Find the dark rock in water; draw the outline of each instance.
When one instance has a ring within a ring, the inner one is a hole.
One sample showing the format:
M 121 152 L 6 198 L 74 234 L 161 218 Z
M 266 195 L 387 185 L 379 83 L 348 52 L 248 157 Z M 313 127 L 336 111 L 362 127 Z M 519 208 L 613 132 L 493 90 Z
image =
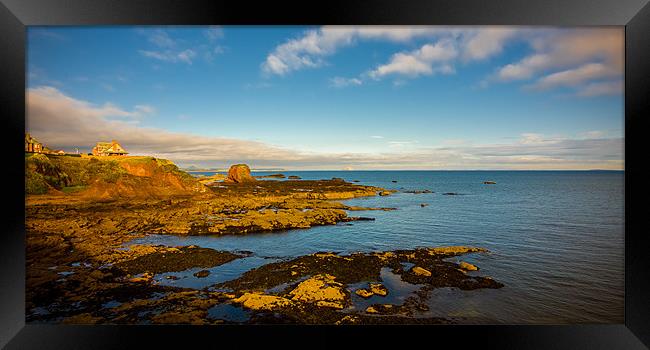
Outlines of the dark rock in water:
M 207 277 L 210 273 L 210 271 L 206 270 L 202 270 L 193 274 L 194 276 L 198 278 L 202 278 Z
M 169 275 L 165 277 L 166 279 L 173 280 L 177 280 L 180 278 L 174 275 Z
M 390 182 L 397 183 L 397 181 L 395 180 L 393 180 Z
M 250 256 L 254 254 L 254 252 L 245 250 L 237 250 L 236 253 L 241 254 L 243 254 L 245 256 Z
M 358 180 L 353 180 L 353 182 L 357 183 L 361 181 Z
M 448 193 L 443 193 L 443 195 L 459 195 L 459 193 L 453 192 L 446 192 Z
M 332 181 L 345 182 L 345 180 L 341 178 L 335 177 L 334 177 L 331 179 Z
M 376 218 L 366 217 L 345 217 L 347 218 L 343 219 L 343 222 L 356 221 L 374 221 L 375 219 Z
M 482 183 L 487 184 L 496 184 L 496 182 L 492 181 L 485 181 Z
M 408 190 L 403 192 L 406 193 L 419 194 L 428 193 L 435 193 L 427 189 L 424 190 Z
M 287 177 L 283 174 L 279 173 L 277 174 L 263 175 L 257 176 L 253 176 L 256 178 L 283 178 Z
M 240 183 L 245 182 L 253 182 L 257 180 L 251 176 L 250 172 L 250 168 L 245 164 L 236 164 L 231 166 L 228 172 L 228 177 L 223 181 L 228 182 Z
M 288 175 L 288 179 L 301 179 L 301 177 L 299 176 L 294 175 L 290 175 L 289 177 Z
M 429 205 L 430 204 L 423 203 L 419 205 L 422 207 L 425 207 Z
M 386 196 L 390 195 L 390 192 L 388 191 L 381 191 L 377 194 L 379 194 L 379 196 Z

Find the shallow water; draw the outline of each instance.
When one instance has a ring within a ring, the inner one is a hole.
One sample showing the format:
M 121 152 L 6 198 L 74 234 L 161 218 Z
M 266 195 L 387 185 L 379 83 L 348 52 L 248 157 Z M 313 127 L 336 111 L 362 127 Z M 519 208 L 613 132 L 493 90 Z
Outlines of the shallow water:
M 222 250 L 246 250 L 254 252 L 254 257 L 289 258 L 321 251 L 332 251 L 344 253 L 408 249 L 421 246 L 470 245 L 488 248 L 490 253 L 465 255 L 458 258 L 481 267 L 478 274 L 492 277 L 506 285 L 503 289 L 462 292 L 456 289 L 442 289 L 432 292 L 429 314 L 457 319 L 469 323 L 622 323 L 624 306 L 624 173 L 604 171 L 583 172 L 577 171 L 334 171 L 330 172 L 315 171 L 311 172 L 282 172 L 286 175 L 297 175 L 304 179 L 328 179 L 333 177 L 396 190 L 430 190 L 436 193 L 413 194 L 400 192 L 384 197 L 359 198 L 345 201 L 346 204 L 373 207 L 396 207 L 396 211 L 349 212 L 351 216 L 371 216 L 377 220 L 355 222 L 351 225 L 322 226 L 310 229 L 240 236 L 202 237 L 148 236 L 138 242 L 173 245 L 196 245 Z M 207 285 L 189 274 L 186 282 L 174 281 L 174 285 L 184 285 L 197 288 Z M 233 269 L 227 277 L 234 278 L 243 271 Z M 485 185 L 483 181 L 497 181 L 496 185 Z M 441 195 L 448 192 L 455 192 L 462 195 Z

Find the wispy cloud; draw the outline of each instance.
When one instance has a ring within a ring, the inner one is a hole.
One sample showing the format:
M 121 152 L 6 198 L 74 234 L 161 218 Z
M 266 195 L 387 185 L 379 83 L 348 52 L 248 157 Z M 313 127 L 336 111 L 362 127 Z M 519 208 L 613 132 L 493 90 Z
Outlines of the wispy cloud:
M 529 40 L 534 52 L 518 61 L 500 67 L 488 80 L 504 82 L 537 79 L 535 83 L 524 86 L 538 90 L 545 90 L 557 87 L 570 87 L 576 89 L 576 94 L 585 97 L 621 93 L 622 89 L 617 88 L 623 75 L 624 57 L 624 34 L 622 29 L 608 28 L 591 28 L 583 29 L 541 31 Z M 614 79 L 606 82 L 594 82 L 603 79 Z
M 394 26 L 324 26 L 320 28 L 306 31 L 301 37 L 288 40 L 274 49 L 262 64 L 262 69 L 266 74 L 284 75 L 292 71 L 323 66 L 325 57 L 336 53 L 340 48 L 353 45 L 360 40 L 381 40 L 399 43 L 407 43 L 415 39 L 425 38 L 438 39 L 444 38 L 455 42 L 454 57 L 458 48 L 464 61 L 475 60 L 481 60 L 499 53 L 507 41 L 516 35 L 517 29 L 493 26 L 484 28 L 464 27 L 412 26 L 408 27 Z M 424 66 L 435 58 L 429 60 L 426 52 L 434 48 L 436 43 L 421 46 L 422 53 L 399 53 L 393 57 L 393 61 L 401 61 L 402 70 L 410 74 L 414 72 L 427 72 L 434 69 L 428 69 Z M 408 64 L 413 64 L 414 68 L 406 68 Z M 401 71 L 397 68 L 394 72 Z
M 351 86 L 357 86 L 362 85 L 362 81 L 360 79 L 356 78 L 355 78 L 334 77 L 329 80 L 330 84 L 331 87 L 340 88 Z
M 369 72 L 369 76 L 375 79 L 394 74 L 404 75 L 410 77 L 416 77 L 420 75 L 430 75 L 435 73 L 450 74 L 454 72 L 454 69 L 448 62 L 453 59 L 458 55 L 456 48 L 451 40 L 441 40 L 434 44 L 427 44 L 421 47 L 420 49 L 405 53 L 398 53 L 393 55 L 389 63 L 379 66 L 375 69 Z
M 179 27 L 173 27 L 169 30 L 154 28 L 138 28 L 137 33 L 145 36 L 153 48 L 147 49 L 143 49 L 138 51 L 142 56 L 170 63 L 183 63 L 191 65 L 198 58 L 202 58 L 208 62 L 212 62 L 216 56 L 222 54 L 226 51 L 225 47 L 217 44 L 217 41 L 224 37 L 223 28 L 216 26 L 210 26 L 203 31 L 203 39 L 196 41 L 183 40 L 172 37 L 171 32 L 178 31 L 187 30 L 187 28 Z
M 196 55 L 196 51 L 189 49 L 187 49 L 179 52 L 171 51 L 153 51 L 141 50 L 139 51 L 143 56 L 156 59 L 162 61 L 174 63 L 181 62 L 192 65 L 192 61 Z
M 389 141 L 398 148 L 394 152 L 380 153 L 331 153 L 299 151 L 261 142 L 229 138 L 203 136 L 195 134 L 181 133 L 140 126 L 136 121 L 141 117 L 155 112 L 153 107 L 146 105 L 136 105 L 130 111 L 109 103 L 97 105 L 71 97 L 52 87 L 43 86 L 26 90 L 27 130 L 48 146 L 72 150 L 76 147 L 88 150 L 98 141 L 117 139 L 133 154 L 150 155 L 170 159 L 180 164 L 195 164 L 224 167 L 235 162 L 246 162 L 254 166 L 275 166 L 299 169 L 342 169 L 347 167 L 357 169 L 594 169 L 623 169 L 623 139 L 619 137 L 607 138 L 596 132 L 590 131 L 576 138 L 562 137 L 547 137 L 541 134 L 529 133 L 510 143 L 474 145 L 463 143 L 440 146 L 422 146 L 413 141 Z
M 224 34 L 223 29 L 219 26 L 210 26 L 209 28 L 204 31 L 204 34 L 208 40 L 213 42 L 223 38 Z

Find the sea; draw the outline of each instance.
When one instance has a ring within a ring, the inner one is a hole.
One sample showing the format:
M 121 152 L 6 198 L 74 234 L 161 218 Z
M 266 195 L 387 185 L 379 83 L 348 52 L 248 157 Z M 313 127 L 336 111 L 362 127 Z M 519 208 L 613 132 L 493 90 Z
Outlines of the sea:
M 306 180 L 341 178 L 351 182 L 398 190 L 390 196 L 365 197 L 342 201 L 349 205 L 369 207 L 393 207 L 395 211 L 375 211 L 349 212 L 351 216 L 374 217 L 375 221 L 359 221 L 347 224 L 238 236 L 213 236 L 183 237 L 163 235 L 149 235 L 131 243 L 148 243 L 174 246 L 191 244 L 220 250 L 253 252 L 252 256 L 213 268 L 207 278 L 194 278 L 195 268 L 174 275 L 182 277 L 177 280 L 166 279 L 164 273 L 155 277 L 159 283 L 199 289 L 238 277 L 244 272 L 268 263 L 322 251 L 337 252 L 341 254 L 455 245 L 486 247 L 490 252 L 465 255 L 450 259 L 467 261 L 481 268 L 473 274 L 491 277 L 504 284 L 504 288 L 464 291 L 454 288 L 443 288 L 432 291 L 428 302 L 429 310 L 418 313 L 414 317 L 443 317 L 457 323 L 476 324 L 598 324 L 624 323 L 624 171 L 282 171 L 286 175 L 296 175 Z M 416 290 L 387 271 L 381 276 L 390 287 L 393 304 L 402 301 Z M 428 190 L 433 193 L 404 193 L 410 190 Z M 359 303 L 386 302 L 374 299 L 369 301 L 355 300 Z M 257 172 L 252 175 L 267 175 L 278 172 Z M 483 184 L 490 180 L 497 184 Z M 234 308 L 231 313 L 242 313 Z

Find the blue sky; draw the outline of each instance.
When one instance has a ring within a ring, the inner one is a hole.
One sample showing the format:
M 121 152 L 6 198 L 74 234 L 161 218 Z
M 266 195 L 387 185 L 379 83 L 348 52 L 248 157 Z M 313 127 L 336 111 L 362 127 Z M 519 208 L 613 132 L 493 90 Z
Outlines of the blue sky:
M 623 28 L 465 27 L 124 27 L 28 27 L 27 130 L 49 147 L 89 151 L 97 140 L 117 139 L 133 154 L 147 154 L 171 159 L 179 164 L 222 167 L 235 162 L 249 162 L 254 167 L 279 167 L 295 169 L 623 169 Z

